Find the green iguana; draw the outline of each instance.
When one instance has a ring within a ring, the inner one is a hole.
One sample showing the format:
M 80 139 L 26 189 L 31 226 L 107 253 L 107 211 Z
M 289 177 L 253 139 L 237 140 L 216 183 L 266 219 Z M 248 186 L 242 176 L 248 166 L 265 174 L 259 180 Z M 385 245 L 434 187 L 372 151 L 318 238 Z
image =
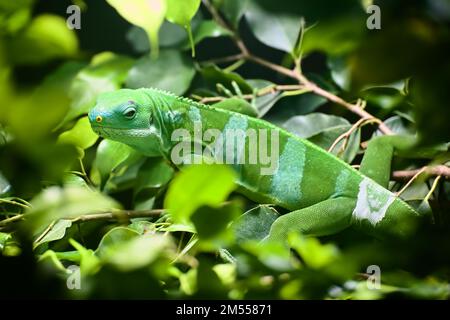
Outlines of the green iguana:
M 398 136 L 384 136 L 371 139 L 358 171 L 343 161 L 308 141 L 260 119 L 198 103 L 160 90 L 143 88 L 135 90 L 127 89 L 101 94 L 95 106 L 88 114 L 93 130 L 102 137 L 118 141 L 128 145 L 148 156 L 162 156 L 173 162 L 170 155 L 186 134 L 206 138 L 210 129 L 209 142 L 213 142 L 211 130 L 217 129 L 221 132 L 237 129 L 246 132 L 251 129 L 258 133 L 264 133 L 272 152 L 276 151 L 272 139 L 277 138 L 279 154 L 272 173 L 262 173 L 263 164 L 241 161 L 231 165 L 237 173 L 238 192 L 258 203 L 270 203 L 292 211 L 281 216 L 272 224 L 268 239 L 285 241 L 288 232 L 296 230 L 308 235 L 322 236 L 336 233 L 352 225 L 360 227 L 371 234 L 403 236 L 409 232 L 409 218 L 416 218 L 420 215 L 405 202 L 387 189 L 389 183 L 391 162 L 394 150 L 404 148 L 412 143 L 410 139 Z M 247 154 L 256 143 L 247 134 L 234 148 L 237 154 Z M 222 134 L 214 139 L 221 142 L 221 148 L 213 149 L 210 155 L 215 158 L 214 150 L 223 151 L 227 136 Z M 199 142 L 205 147 L 205 141 Z

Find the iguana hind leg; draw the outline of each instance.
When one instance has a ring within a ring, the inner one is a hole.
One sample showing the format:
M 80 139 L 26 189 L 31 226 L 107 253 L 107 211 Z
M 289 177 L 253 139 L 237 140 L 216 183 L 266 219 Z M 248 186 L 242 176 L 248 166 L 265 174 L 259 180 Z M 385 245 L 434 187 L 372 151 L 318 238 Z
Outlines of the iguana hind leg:
M 368 145 L 360 167 L 360 172 L 378 183 L 385 188 L 387 188 L 390 179 L 391 169 L 391 164 L 394 151 L 398 150 L 407 149 L 414 145 L 415 141 L 415 138 L 409 136 L 389 135 L 387 136 L 382 136 L 371 139 Z
M 355 199 L 341 197 L 337 198 L 329 199 L 308 207 L 288 213 L 280 217 L 272 224 L 269 235 L 266 239 L 268 241 L 280 241 L 285 242 L 289 233 L 295 231 L 299 232 L 305 235 L 320 236 L 328 235 L 336 233 L 350 226 L 352 213 L 355 206 Z

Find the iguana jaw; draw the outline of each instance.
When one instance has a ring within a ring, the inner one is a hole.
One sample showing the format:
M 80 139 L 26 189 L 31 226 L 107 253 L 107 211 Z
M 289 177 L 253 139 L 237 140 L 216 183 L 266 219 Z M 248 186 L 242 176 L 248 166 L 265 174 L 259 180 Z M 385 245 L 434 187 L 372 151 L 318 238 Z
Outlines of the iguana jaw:
M 107 127 L 100 125 L 91 124 L 93 131 L 103 138 L 112 140 L 126 144 L 142 153 L 142 154 L 153 157 L 156 156 L 160 156 L 164 153 L 161 150 L 161 142 L 158 136 L 150 129 L 152 128 L 139 129 L 119 128 Z
M 122 139 L 126 136 L 126 139 L 133 139 L 133 137 L 141 138 L 142 137 L 150 136 L 152 133 L 149 128 L 141 129 L 119 128 L 105 126 L 99 125 L 91 124 L 93 131 L 100 136 L 104 138 L 110 139 L 117 140 L 117 138 Z

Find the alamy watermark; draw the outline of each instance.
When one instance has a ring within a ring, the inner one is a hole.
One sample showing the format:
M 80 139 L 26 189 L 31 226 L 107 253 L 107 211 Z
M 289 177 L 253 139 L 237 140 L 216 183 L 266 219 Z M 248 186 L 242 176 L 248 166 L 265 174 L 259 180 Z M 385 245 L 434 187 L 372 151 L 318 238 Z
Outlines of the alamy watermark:
M 76 265 L 70 265 L 67 269 L 67 270 L 69 274 L 66 281 L 66 285 L 69 290 L 80 290 L 81 288 L 81 278 L 80 267 Z
M 367 267 L 366 272 L 369 275 L 366 281 L 367 288 L 370 290 L 377 290 L 381 289 L 381 270 L 379 266 L 377 265 L 371 265 Z
M 69 16 L 66 20 L 66 24 L 67 26 L 70 30 L 77 29 L 77 30 L 81 29 L 81 10 L 79 6 L 75 5 L 71 5 L 67 7 L 66 12 Z
M 186 164 L 198 164 L 202 163 L 211 164 L 227 164 L 236 165 L 243 164 L 260 165 L 260 175 L 272 175 L 278 170 L 279 148 L 279 133 L 277 130 L 257 129 L 250 128 L 246 130 L 238 129 L 226 129 L 222 130 L 211 128 L 203 131 L 201 122 L 194 122 L 194 133 L 192 134 L 186 129 L 182 128 L 174 130 L 171 136 L 171 140 L 176 143 L 171 152 L 171 160 L 175 165 Z
M 372 30 L 377 29 L 377 30 L 381 29 L 381 10 L 379 6 L 377 5 L 368 5 L 366 9 L 366 13 L 371 15 L 367 18 L 366 23 L 366 25 L 369 30 Z

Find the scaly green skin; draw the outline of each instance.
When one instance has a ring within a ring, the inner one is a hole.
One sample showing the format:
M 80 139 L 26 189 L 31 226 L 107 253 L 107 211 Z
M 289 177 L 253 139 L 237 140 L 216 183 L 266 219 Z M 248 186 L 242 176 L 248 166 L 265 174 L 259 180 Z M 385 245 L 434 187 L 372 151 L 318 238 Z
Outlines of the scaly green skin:
M 203 133 L 209 129 L 265 129 L 269 131 L 268 136 L 269 142 L 272 130 L 279 133 L 279 158 L 276 164 L 277 169 L 273 175 L 261 175 L 261 164 L 233 164 L 238 176 L 238 191 L 255 201 L 261 203 L 271 203 L 292 211 L 276 220 L 272 226 L 269 238 L 275 240 L 285 240 L 287 233 L 293 230 L 316 236 L 332 234 L 354 225 L 361 227 L 367 232 L 382 235 L 405 235 L 409 230 L 408 218 L 419 216 L 417 212 L 385 188 L 389 180 L 391 158 L 394 148 L 405 146 L 405 140 L 396 136 L 383 137 L 372 139 L 359 172 L 341 160 L 306 140 L 300 138 L 265 121 L 237 113 L 208 106 L 155 89 L 121 90 L 100 95 L 96 105 L 88 114 L 93 130 L 103 137 L 124 143 L 149 156 L 162 156 L 170 160 L 171 151 L 178 142 L 172 140 L 172 134 L 177 129 L 185 129 L 193 137 L 195 124 L 200 125 Z M 247 138 L 243 151 L 248 152 L 250 143 Z

